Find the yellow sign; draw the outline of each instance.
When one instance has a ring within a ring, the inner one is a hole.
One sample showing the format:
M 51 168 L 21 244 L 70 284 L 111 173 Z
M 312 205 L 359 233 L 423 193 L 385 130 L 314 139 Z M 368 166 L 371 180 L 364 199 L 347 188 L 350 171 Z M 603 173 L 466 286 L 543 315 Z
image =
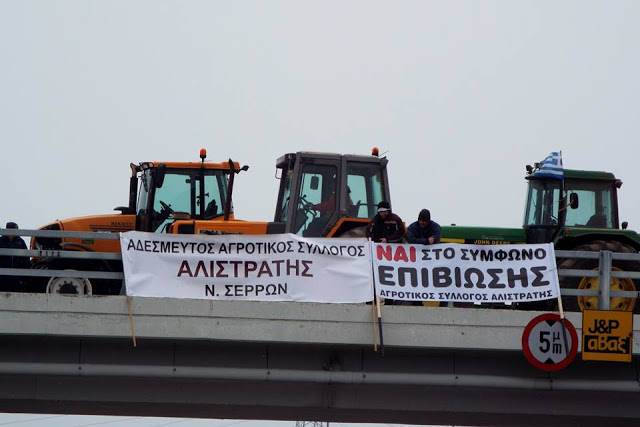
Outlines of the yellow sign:
M 582 333 L 582 360 L 589 360 L 631 362 L 632 354 L 633 316 L 632 312 L 614 311 L 584 310 L 583 314 Z

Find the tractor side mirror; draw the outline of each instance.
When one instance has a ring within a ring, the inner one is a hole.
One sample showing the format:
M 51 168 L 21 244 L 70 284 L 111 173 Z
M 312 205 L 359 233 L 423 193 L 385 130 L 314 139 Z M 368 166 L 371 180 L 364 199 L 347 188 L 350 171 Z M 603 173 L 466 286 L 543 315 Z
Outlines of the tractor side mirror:
M 163 184 L 166 172 L 166 165 L 162 162 L 157 168 L 154 174 L 154 183 L 156 188 L 161 188 Z
M 312 190 L 317 190 L 319 187 L 319 179 L 317 175 L 311 176 L 310 187 Z
M 579 198 L 577 193 L 571 193 L 569 197 L 569 206 L 573 209 L 577 209 L 579 206 Z

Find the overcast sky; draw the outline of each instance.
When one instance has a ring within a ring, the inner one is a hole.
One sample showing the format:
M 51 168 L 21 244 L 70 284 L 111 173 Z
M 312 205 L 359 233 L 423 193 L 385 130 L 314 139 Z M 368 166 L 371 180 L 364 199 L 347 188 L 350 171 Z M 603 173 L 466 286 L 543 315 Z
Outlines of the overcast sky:
M 524 166 L 545 158 L 552 151 L 562 150 L 566 168 L 612 171 L 625 182 L 620 192 L 621 220 L 629 220 L 631 229 L 640 230 L 640 175 L 638 171 L 640 124 L 640 24 L 640 1 L 514 1 L 399 1 L 262 1 L 0 0 L 0 224 L 13 219 L 23 228 L 35 228 L 56 219 L 109 212 L 128 201 L 129 162 L 168 160 L 198 161 L 199 148 L 207 148 L 211 160 L 222 161 L 231 158 L 251 167 L 236 180 L 235 207 L 238 219 L 273 220 L 278 183 L 274 176 L 276 158 L 287 152 L 304 151 L 367 153 L 376 145 L 388 156 L 393 209 L 408 223 L 426 206 L 439 224 L 521 226 L 525 191 Z M 25 427 L 45 425 L 30 421 Z

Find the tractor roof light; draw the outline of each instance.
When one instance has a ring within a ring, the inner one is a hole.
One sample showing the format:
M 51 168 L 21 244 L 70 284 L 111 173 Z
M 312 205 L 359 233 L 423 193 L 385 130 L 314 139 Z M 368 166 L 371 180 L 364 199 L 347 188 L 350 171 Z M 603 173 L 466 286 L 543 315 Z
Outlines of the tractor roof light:
M 202 161 L 203 162 L 204 162 L 207 156 L 207 154 L 206 149 L 202 148 L 201 150 L 200 148 L 200 157 Z

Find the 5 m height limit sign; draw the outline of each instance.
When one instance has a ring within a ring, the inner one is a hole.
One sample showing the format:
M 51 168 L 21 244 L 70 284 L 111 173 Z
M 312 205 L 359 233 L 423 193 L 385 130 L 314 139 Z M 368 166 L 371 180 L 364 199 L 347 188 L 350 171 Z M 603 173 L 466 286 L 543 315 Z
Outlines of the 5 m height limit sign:
M 570 364 L 576 356 L 578 348 L 578 337 L 574 326 L 566 319 L 562 319 L 558 314 L 552 313 L 547 313 L 538 316 L 531 320 L 526 326 L 522 336 L 522 345 L 525 356 L 532 365 L 544 371 L 556 371 L 564 368 Z

